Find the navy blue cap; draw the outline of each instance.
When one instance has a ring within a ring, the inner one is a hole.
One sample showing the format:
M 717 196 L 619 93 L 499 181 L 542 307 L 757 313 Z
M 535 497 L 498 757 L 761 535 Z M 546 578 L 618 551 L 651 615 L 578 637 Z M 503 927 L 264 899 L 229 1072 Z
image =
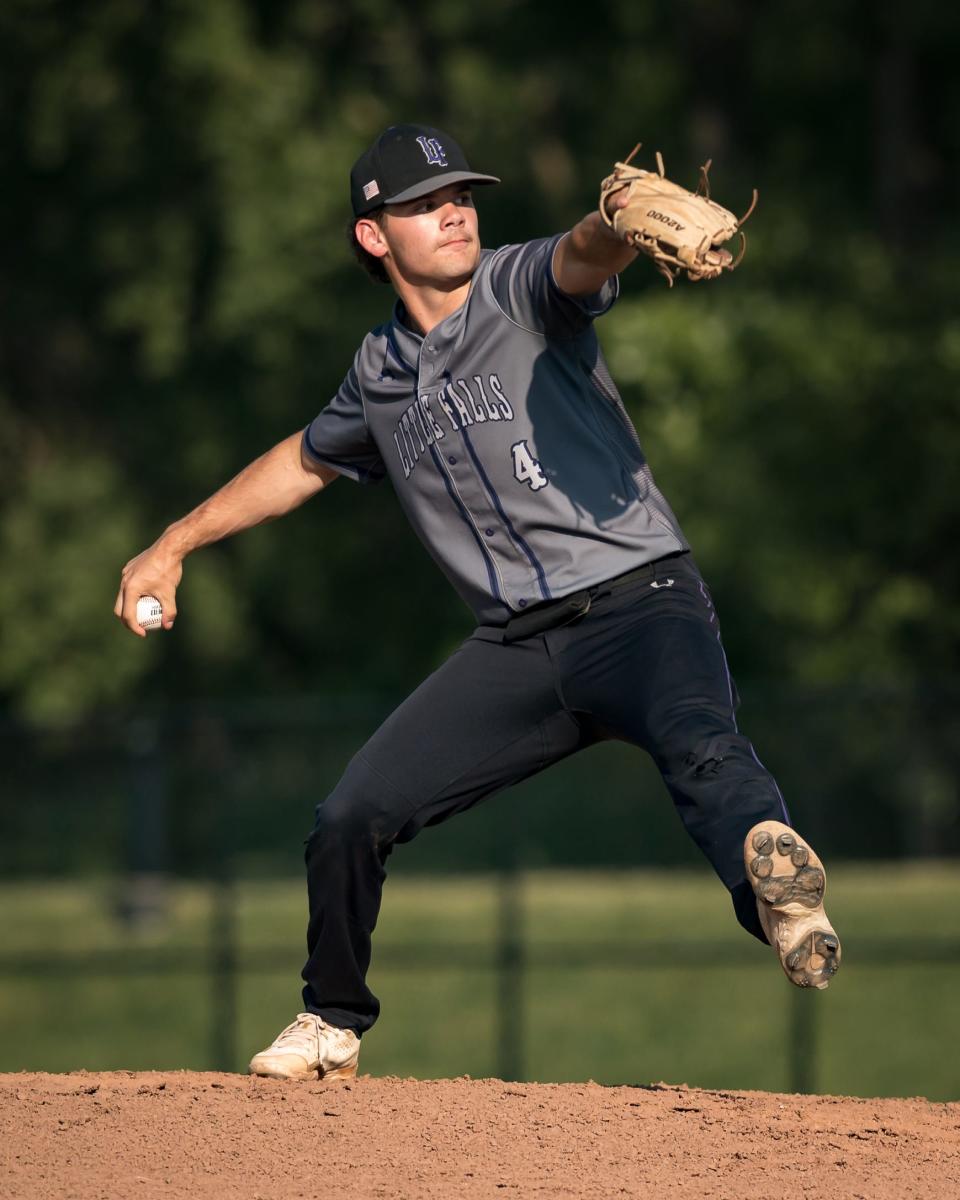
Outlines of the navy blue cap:
M 383 205 L 411 200 L 450 184 L 465 182 L 486 184 L 499 183 L 500 178 L 472 172 L 460 147 L 451 137 L 439 130 L 425 125 L 404 124 L 388 127 L 356 162 L 351 171 L 351 200 L 355 217 L 359 218 Z

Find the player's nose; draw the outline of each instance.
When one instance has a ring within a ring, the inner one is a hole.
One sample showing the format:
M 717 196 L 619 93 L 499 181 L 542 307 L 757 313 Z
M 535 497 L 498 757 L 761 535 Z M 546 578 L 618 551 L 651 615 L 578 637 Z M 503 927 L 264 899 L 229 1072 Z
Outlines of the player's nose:
M 451 200 L 446 203 L 441 211 L 441 221 L 443 226 L 463 224 L 465 219 L 462 207 Z

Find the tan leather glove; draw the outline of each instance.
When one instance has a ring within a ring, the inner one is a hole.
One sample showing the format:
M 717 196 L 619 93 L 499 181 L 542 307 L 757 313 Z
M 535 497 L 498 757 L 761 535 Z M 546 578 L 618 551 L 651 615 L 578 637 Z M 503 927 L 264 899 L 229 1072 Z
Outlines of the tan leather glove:
M 715 278 L 739 265 L 745 251 L 746 239 L 741 227 L 752 212 L 757 201 L 756 188 L 748 211 L 740 218 L 710 199 L 708 174 L 711 160 L 700 168 L 700 181 L 694 193 L 666 179 L 661 153 L 656 151 L 657 173 L 629 165 L 640 147 L 639 143 L 624 162 L 615 163 L 613 172 L 601 185 L 599 208 L 602 218 L 633 248 L 649 256 L 671 286 L 682 270 L 691 281 Z M 627 188 L 627 199 L 619 204 L 611 215 L 607 208 L 607 199 Z M 736 258 L 722 246 L 738 233 L 740 240 L 739 252 Z

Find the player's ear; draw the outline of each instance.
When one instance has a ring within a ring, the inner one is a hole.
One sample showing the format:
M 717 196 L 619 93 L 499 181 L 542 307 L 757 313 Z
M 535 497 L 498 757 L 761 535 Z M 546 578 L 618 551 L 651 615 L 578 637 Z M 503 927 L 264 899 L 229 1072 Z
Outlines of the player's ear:
M 355 224 L 355 234 L 359 244 L 368 254 L 380 259 L 388 253 L 388 246 L 383 234 L 381 223 L 371 218 L 361 218 Z

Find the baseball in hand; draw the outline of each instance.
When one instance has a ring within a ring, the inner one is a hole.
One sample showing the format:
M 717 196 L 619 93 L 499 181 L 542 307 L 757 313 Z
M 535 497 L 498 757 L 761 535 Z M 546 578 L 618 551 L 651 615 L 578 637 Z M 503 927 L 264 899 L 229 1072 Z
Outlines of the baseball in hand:
M 139 598 L 137 604 L 137 623 L 146 630 L 157 629 L 161 627 L 163 613 L 160 601 L 154 596 L 146 595 Z

